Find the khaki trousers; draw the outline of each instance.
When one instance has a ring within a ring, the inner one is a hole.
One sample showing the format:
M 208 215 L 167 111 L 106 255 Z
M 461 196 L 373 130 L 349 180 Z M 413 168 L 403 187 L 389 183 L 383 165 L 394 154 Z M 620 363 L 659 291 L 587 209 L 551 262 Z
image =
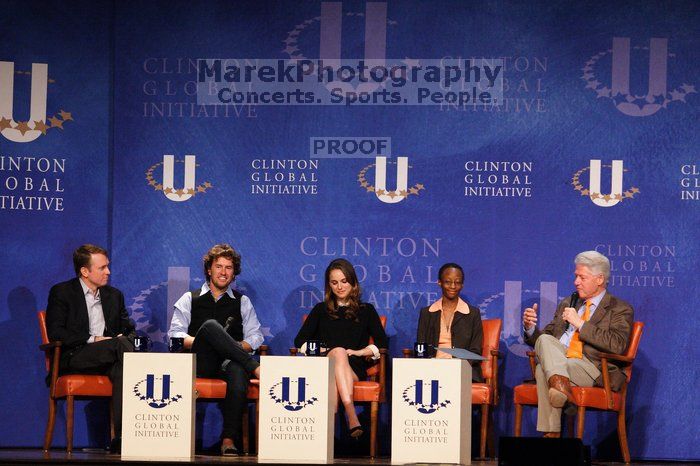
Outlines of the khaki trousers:
M 600 376 L 600 371 L 585 355 L 580 359 L 566 357 L 567 348 L 556 338 L 550 335 L 545 334 L 539 336 L 535 344 L 535 349 L 539 362 L 536 368 L 536 375 L 538 402 L 537 430 L 541 432 L 561 432 L 561 408 L 554 408 L 550 403 L 548 393 L 549 389 L 548 380 L 554 375 L 559 375 L 569 378 L 573 385 L 589 387 L 594 385 L 595 380 Z

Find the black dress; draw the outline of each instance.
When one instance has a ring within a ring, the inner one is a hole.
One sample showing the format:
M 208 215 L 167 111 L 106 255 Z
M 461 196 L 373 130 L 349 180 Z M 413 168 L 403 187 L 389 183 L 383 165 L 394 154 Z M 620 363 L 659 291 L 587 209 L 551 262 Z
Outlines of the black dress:
M 320 340 L 329 350 L 338 347 L 355 350 L 360 350 L 368 346 L 370 337 L 378 348 L 387 348 L 388 342 L 385 332 L 375 308 L 370 304 L 361 302 L 357 317 L 358 322 L 346 318 L 345 312 L 347 308 L 342 306 L 338 308 L 338 319 L 332 319 L 329 314 L 325 302 L 321 302 L 314 307 L 299 331 L 294 341 L 295 347 L 300 347 L 309 340 Z M 350 356 L 349 361 L 351 367 L 360 380 L 366 379 L 366 371 L 370 364 L 364 357 Z

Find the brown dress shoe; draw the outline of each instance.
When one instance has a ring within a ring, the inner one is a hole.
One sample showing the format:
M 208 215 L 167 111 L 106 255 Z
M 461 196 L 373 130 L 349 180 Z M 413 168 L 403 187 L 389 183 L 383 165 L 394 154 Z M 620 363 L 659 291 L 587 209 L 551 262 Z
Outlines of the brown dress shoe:
M 561 433 L 559 432 L 546 432 L 545 434 L 544 432 L 543 438 L 559 438 L 561 437 Z
M 549 390 L 548 394 L 551 405 L 555 408 L 561 408 L 565 405 L 567 401 L 573 403 L 573 397 L 571 389 L 570 380 L 566 377 L 559 375 L 554 375 L 548 379 Z

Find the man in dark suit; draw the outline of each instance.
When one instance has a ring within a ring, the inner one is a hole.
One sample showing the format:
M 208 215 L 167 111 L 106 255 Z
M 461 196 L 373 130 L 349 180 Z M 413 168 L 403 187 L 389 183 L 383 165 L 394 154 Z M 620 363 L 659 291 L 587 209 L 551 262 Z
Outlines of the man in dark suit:
M 62 341 L 62 351 L 60 363 L 60 373 L 108 374 L 113 386 L 113 402 L 115 427 L 115 436 L 110 447 L 114 453 L 120 450 L 121 431 L 123 352 L 134 351 L 133 342 L 135 328 L 125 308 L 123 293 L 107 284 L 110 274 L 107 251 L 95 245 L 85 244 L 74 251 L 73 260 L 76 278 L 55 285 L 50 290 L 46 312 L 47 331 L 50 341 Z
M 536 376 L 538 399 L 538 413 L 537 430 L 543 432 L 545 437 L 559 437 L 561 430 L 561 410 L 567 402 L 573 402 L 571 384 L 582 386 L 602 385 L 601 363 L 599 355 L 602 352 L 622 354 L 628 345 L 633 322 L 633 309 L 628 303 L 607 292 L 606 288 L 610 273 L 610 261 L 597 251 L 584 251 L 575 257 L 575 281 L 576 293 L 559 304 L 552 321 L 541 331 L 536 327 L 537 317 L 537 303 L 523 312 L 523 322 L 526 342 L 535 348 L 539 363 L 536 369 Z M 621 387 L 625 376 L 614 364 L 609 364 L 611 385 L 614 391 Z

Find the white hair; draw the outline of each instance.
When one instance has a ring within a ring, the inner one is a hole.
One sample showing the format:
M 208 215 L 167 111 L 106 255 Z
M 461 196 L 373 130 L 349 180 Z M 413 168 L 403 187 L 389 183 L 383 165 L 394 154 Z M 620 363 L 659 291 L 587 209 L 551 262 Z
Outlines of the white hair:
M 579 253 L 575 258 L 574 263 L 577 265 L 582 265 L 588 267 L 594 275 L 602 274 L 605 278 L 606 284 L 610 276 L 610 262 L 607 257 L 596 251 L 592 250 Z

